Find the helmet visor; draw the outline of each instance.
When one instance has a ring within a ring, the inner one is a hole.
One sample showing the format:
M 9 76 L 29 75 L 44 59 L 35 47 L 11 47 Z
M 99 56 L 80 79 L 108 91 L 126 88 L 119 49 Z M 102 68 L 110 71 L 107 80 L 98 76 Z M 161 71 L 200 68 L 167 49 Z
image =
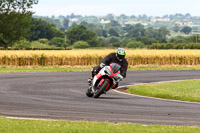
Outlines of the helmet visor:
M 124 59 L 125 57 L 125 55 L 121 55 L 117 54 L 118 58 L 120 59 Z

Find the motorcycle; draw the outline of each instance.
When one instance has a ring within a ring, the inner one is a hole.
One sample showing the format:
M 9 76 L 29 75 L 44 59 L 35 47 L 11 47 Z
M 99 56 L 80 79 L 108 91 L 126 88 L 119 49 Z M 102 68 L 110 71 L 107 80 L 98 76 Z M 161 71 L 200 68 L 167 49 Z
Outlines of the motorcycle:
M 101 95 L 104 94 L 112 88 L 113 89 L 117 87 L 118 83 L 118 82 L 122 81 L 123 77 L 121 76 L 119 71 L 121 66 L 120 65 L 116 63 L 112 63 L 112 64 L 109 65 L 111 66 L 105 66 L 100 70 L 98 74 L 95 75 L 89 87 L 86 92 L 86 95 L 89 97 L 97 98 Z

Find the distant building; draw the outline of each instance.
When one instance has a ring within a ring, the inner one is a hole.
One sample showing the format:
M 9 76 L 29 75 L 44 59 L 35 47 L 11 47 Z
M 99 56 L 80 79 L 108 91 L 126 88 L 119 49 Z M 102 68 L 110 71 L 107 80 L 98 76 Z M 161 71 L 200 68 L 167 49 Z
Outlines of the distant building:
M 192 25 L 194 23 L 190 21 L 191 22 L 184 22 L 184 25 Z
M 175 22 L 176 25 L 181 26 L 183 25 L 182 22 Z
M 167 22 L 171 20 L 168 18 L 151 18 L 151 22 Z
M 104 19 L 102 19 L 100 23 L 103 24 L 107 24 L 111 22 L 112 21 L 104 21 Z
M 134 25 L 139 23 L 145 26 L 149 25 L 147 24 L 149 23 L 144 23 L 140 21 L 128 20 L 130 21 L 127 21 L 123 24 L 129 24 Z
M 189 26 L 193 24 L 193 22 L 191 21 L 187 22 L 175 22 L 176 25 L 181 26 Z
M 76 22 L 80 19 L 76 18 L 72 18 L 73 19 L 69 19 L 71 20 L 69 21 Z

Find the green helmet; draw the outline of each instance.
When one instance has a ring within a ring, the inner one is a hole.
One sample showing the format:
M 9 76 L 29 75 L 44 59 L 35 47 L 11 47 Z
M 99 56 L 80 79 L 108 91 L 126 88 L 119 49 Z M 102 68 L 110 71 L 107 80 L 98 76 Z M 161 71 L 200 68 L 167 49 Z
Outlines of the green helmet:
M 123 60 L 125 57 L 126 53 L 124 48 L 118 48 L 116 54 L 116 56 L 119 61 L 123 61 Z

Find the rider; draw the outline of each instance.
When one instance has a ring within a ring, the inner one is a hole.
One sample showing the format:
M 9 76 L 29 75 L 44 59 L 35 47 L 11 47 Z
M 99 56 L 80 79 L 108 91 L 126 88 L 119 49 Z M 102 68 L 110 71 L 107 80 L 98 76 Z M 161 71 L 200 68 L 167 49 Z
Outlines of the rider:
M 105 57 L 105 58 L 100 61 L 100 65 L 97 66 L 92 69 L 92 77 L 88 79 L 88 81 L 90 84 L 93 78 L 104 66 L 109 65 L 112 63 L 116 63 L 120 65 L 121 66 L 120 71 L 121 76 L 124 78 L 126 77 L 127 67 L 128 69 L 128 63 L 126 59 L 125 58 L 126 53 L 124 48 L 118 48 L 116 52 L 117 53 L 111 53 Z

